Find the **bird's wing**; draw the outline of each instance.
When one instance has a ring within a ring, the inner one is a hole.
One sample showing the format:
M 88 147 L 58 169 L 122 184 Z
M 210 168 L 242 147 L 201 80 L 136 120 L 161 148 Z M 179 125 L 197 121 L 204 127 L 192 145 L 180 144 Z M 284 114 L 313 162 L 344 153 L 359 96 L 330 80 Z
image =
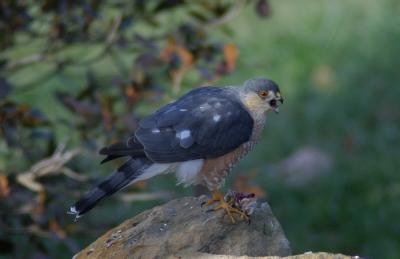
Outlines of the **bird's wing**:
M 164 163 L 178 162 L 204 158 L 214 158 L 228 153 L 249 140 L 251 136 L 253 127 L 253 120 L 251 116 L 248 112 L 242 105 L 236 96 L 223 88 L 209 87 L 206 87 L 193 90 L 173 103 L 167 105 L 162 108 L 149 117 L 141 121 L 135 135 L 137 140 L 141 143 L 148 158 L 155 162 Z

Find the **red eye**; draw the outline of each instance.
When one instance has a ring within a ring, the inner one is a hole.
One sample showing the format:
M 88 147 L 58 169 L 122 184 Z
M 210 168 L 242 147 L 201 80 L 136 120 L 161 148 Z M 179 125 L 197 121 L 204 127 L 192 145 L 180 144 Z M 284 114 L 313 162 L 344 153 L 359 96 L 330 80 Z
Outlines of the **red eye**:
M 262 97 L 267 97 L 268 95 L 268 91 L 260 91 L 259 95 Z

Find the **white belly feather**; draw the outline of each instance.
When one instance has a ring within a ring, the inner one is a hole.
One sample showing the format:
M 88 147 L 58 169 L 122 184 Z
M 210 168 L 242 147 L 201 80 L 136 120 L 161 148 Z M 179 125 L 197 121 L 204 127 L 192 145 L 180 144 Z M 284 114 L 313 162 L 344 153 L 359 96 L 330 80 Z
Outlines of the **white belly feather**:
M 134 180 L 133 183 L 141 180 L 145 180 L 153 177 L 157 175 L 166 174 L 172 172 L 176 172 L 176 176 L 178 180 L 178 184 L 183 184 L 185 187 L 191 185 L 198 183 L 198 174 L 201 169 L 203 165 L 204 161 L 203 159 L 199 159 L 193 160 L 183 162 L 171 163 L 157 163 L 153 164 L 146 169 L 145 169 L 144 173 Z
M 197 184 L 199 180 L 198 177 L 200 171 L 203 165 L 204 161 L 203 159 L 198 159 L 196 160 L 192 160 L 184 162 L 181 162 L 178 166 L 176 172 L 176 176 L 178 179 L 178 184 L 184 184 L 185 187 L 190 185 Z

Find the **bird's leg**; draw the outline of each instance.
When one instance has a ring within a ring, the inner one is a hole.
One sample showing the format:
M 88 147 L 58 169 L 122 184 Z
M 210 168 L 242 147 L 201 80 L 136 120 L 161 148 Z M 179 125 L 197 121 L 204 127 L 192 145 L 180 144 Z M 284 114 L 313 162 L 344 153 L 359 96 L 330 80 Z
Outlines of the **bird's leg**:
M 211 209 L 215 211 L 222 209 L 225 211 L 230 218 L 232 223 L 235 223 L 235 220 L 233 216 L 233 213 L 239 214 L 241 219 L 244 220 L 245 218 L 248 222 L 249 218 L 246 213 L 241 210 L 237 208 L 233 207 L 234 201 L 234 199 L 230 198 L 230 200 L 226 201 L 223 194 L 221 192 L 217 191 L 213 191 L 212 194 L 212 198 L 204 204 L 207 206 L 211 205 L 217 202 L 219 202 L 219 206 L 218 204 L 215 208 Z
M 221 192 L 217 191 L 213 191 L 212 193 L 212 197 L 208 201 L 201 205 L 209 206 L 217 202 L 220 202 L 222 199 L 224 202 L 224 196 Z
M 248 221 L 249 219 L 245 212 L 232 206 L 233 204 L 233 200 L 228 201 L 228 202 L 223 199 L 224 200 L 221 200 L 219 205 L 212 210 L 216 211 L 221 209 L 225 210 L 225 211 L 230 218 L 232 223 L 235 223 L 235 220 L 232 214 L 235 213 L 239 214 L 241 219 L 244 220 Z

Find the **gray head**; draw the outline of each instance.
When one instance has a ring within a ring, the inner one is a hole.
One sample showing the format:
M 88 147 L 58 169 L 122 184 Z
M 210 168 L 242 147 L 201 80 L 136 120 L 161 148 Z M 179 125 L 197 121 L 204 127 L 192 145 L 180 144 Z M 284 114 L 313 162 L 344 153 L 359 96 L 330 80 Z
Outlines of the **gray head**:
M 262 78 L 256 78 L 247 80 L 244 84 L 244 89 L 247 101 L 255 109 L 259 109 L 263 111 L 273 110 L 277 113 L 279 110 L 279 105 L 283 103 L 283 99 L 280 92 L 278 85 L 273 81 L 268 79 Z

